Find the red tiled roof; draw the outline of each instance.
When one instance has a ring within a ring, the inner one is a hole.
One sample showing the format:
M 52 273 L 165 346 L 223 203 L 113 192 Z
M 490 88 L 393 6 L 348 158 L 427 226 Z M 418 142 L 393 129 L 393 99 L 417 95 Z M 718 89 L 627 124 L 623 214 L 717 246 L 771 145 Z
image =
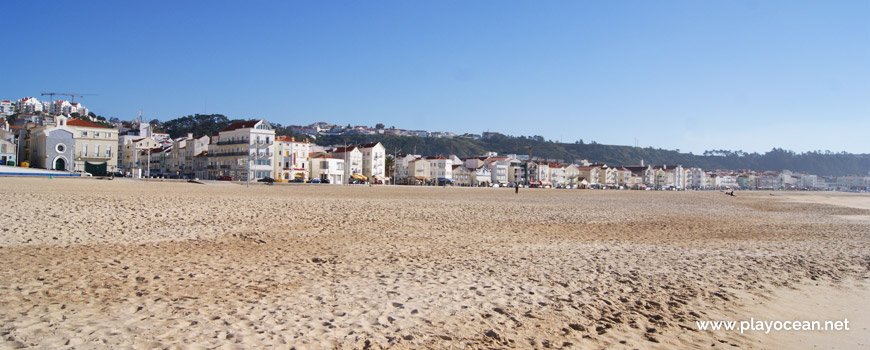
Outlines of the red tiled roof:
M 359 145 L 360 148 L 372 148 L 376 146 L 380 142 L 370 142 L 372 143 L 368 143 Z
M 101 128 L 112 129 L 107 127 L 87 121 L 79 119 L 68 119 L 67 121 L 67 125 L 71 126 L 84 127 L 97 128 Z
M 428 160 L 445 160 L 448 158 L 441 156 L 428 156 L 424 158 Z
M 230 125 L 221 131 L 230 131 L 238 129 L 247 128 L 252 128 L 260 121 L 258 120 L 250 120 L 252 121 L 238 122 L 234 123 Z
M 342 153 L 346 152 L 345 149 L 348 152 L 352 152 L 353 150 L 357 148 L 357 146 L 350 146 L 346 147 L 338 147 L 332 150 L 331 153 Z
M 338 159 L 333 157 L 332 157 L 327 154 L 323 153 L 316 153 L 312 155 L 309 157 L 316 159 Z

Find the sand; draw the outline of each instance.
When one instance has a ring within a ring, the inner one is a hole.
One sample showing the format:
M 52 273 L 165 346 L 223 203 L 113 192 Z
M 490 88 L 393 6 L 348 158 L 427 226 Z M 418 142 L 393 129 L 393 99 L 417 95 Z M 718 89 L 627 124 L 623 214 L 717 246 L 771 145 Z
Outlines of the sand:
M 555 190 L 472 189 L 305 185 L 250 186 L 147 182 L 129 180 L 0 178 L 4 209 L 0 229 L 0 347 L 71 348 L 360 348 L 472 348 L 776 348 L 836 344 L 838 348 L 866 348 L 870 344 L 867 319 L 870 266 L 870 224 L 857 218 L 869 216 L 867 195 L 818 193 L 741 192 L 734 198 L 719 192 L 682 192 Z M 749 319 L 856 317 L 851 331 L 764 334 L 697 330 L 695 320 Z

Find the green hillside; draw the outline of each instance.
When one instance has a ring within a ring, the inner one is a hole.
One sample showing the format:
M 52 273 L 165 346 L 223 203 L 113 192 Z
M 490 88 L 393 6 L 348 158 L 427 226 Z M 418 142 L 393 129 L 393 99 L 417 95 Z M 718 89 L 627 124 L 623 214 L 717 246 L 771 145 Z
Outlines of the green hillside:
M 573 162 L 578 159 L 611 165 L 639 165 L 643 159 L 644 164 L 663 165 L 681 165 L 685 167 L 699 167 L 706 170 L 715 169 L 789 170 L 825 176 L 838 176 L 854 174 L 867 175 L 870 170 L 870 154 L 859 154 L 820 152 L 797 153 L 780 149 L 774 149 L 763 154 L 722 151 L 712 152 L 706 156 L 661 149 L 597 144 L 571 144 L 550 142 L 537 138 L 498 136 L 483 140 L 476 140 L 465 138 L 428 138 L 404 136 L 372 135 L 351 135 L 349 136 L 320 136 L 315 142 L 320 145 L 351 144 L 378 141 L 382 142 L 389 153 L 413 153 L 427 155 L 445 155 L 454 154 L 460 157 L 480 156 L 489 151 L 505 154 L 515 153 L 527 155 L 531 145 L 533 157 L 561 160 L 565 162 Z

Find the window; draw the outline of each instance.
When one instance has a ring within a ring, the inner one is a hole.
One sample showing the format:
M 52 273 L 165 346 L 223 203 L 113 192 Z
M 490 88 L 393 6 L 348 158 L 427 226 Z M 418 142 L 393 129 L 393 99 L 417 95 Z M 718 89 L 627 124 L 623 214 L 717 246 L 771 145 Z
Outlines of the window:
M 98 157 L 100 153 L 100 147 L 99 145 L 95 145 L 94 152 L 95 156 L 97 156 Z
M 63 144 L 57 144 L 56 147 L 57 152 L 60 153 L 64 153 L 66 149 L 65 145 Z
M 100 135 L 100 133 L 99 132 L 95 132 L 94 136 L 97 137 L 101 136 Z
M 88 148 L 87 144 L 83 144 L 82 147 L 81 156 L 87 157 L 88 153 Z
M 82 136 L 85 137 L 88 135 L 87 131 L 82 131 Z

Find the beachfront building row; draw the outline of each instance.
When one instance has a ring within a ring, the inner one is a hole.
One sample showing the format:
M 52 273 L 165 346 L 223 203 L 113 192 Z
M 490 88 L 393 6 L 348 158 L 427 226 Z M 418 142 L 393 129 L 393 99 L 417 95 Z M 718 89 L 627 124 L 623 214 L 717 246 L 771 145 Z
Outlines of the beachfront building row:
M 235 180 L 273 178 L 279 181 L 307 181 L 315 179 L 336 183 L 347 183 L 450 184 L 462 186 L 506 186 L 517 183 L 540 187 L 689 189 L 827 189 L 860 190 L 870 187 L 870 176 L 857 175 L 825 179 L 811 174 L 787 171 L 705 171 L 699 168 L 684 168 L 680 165 L 612 166 L 605 164 L 566 164 L 524 160 L 516 155 L 499 156 L 491 152 L 483 156 L 461 159 L 454 155 L 447 156 L 397 155 L 391 173 L 387 173 L 385 163 L 387 155 L 382 144 L 378 143 L 332 147 L 315 147 L 307 141 L 298 141 L 291 137 L 277 136 L 271 125 L 264 120 L 234 123 L 214 135 L 195 137 L 191 134 L 172 140 L 168 134 L 153 132 L 146 123 L 140 124 L 137 132 L 120 135 L 118 130 L 83 120 L 51 115 L 19 115 L 10 126 L 4 120 L 0 128 L 0 162 L 27 162 L 34 167 L 71 171 L 82 171 L 98 175 L 120 171 L 135 177 L 181 175 L 203 179 L 231 178 Z
M 144 176 L 184 176 L 205 179 L 229 179 L 238 180 L 272 178 L 280 182 L 306 182 L 312 179 L 326 180 L 332 183 L 359 182 L 386 183 L 390 181 L 385 172 L 386 151 L 380 142 L 368 144 L 329 148 L 314 161 L 313 145 L 308 141 L 300 141 L 288 136 L 276 136 L 274 129 L 265 119 L 234 123 L 213 135 L 196 138 L 192 134 L 173 140 L 157 136 L 146 126 L 140 126 L 138 133 L 123 136 L 123 157 L 121 169 L 135 177 Z M 340 179 L 336 179 L 336 169 L 341 169 Z

